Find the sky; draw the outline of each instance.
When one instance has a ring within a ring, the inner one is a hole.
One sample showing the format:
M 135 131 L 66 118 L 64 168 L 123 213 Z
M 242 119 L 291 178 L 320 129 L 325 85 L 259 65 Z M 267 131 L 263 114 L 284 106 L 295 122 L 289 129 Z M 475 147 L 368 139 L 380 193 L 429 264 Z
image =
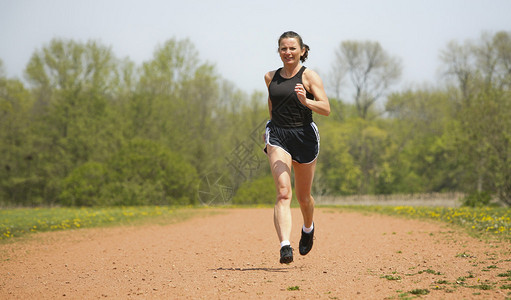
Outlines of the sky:
M 54 38 L 71 39 L 84 43 L 92 39 L 110 48 L 119 59 L 127 57 L 138 64 L 151 59 L 156 48 L 170 39 L 189 39 L 198 51 L 200 61 L 214 64 L 221 77 L 231 82 L 238 88 L 248 93 L 265 90 L 264 74 L 283 65 L 277 53 L 277 40 L 282 33 L 289 30 L 299 33 L 311 49 L 305 65 L 320 74 L 328 91 L 328 74 L 335 57 L 335 51 L 343 40 L 378 41 L 388 54 L 401 58 L 403 70 L 400 86 L 408 86 L 437 83 L 442 80 L 438 71 L 440 64 L 439 53 L 452 39 L 462 43 L 468 40 L 478 40 L 483 32 L 511 31 L 511 0 L 356 0 L 352 1 L 336 0 L 295 1 L 261 0 L 256 1 L 240 0 L 45 0 L 0 0 L 0 55 L 5 73 L 10 78 L 24 79 L 24 70 L 32 54 L 46 45 Z

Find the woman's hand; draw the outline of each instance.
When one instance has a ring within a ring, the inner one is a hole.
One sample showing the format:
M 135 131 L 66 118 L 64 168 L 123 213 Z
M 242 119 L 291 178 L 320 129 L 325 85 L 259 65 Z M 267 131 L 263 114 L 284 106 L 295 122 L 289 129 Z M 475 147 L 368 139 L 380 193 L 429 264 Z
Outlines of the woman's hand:
M 297 83 L 295 87 L 295 91 L 297 95 L 299 100 L 303 105 L 307 107 L 307 104 L 306 91 L 303 85 L 304 84 Z

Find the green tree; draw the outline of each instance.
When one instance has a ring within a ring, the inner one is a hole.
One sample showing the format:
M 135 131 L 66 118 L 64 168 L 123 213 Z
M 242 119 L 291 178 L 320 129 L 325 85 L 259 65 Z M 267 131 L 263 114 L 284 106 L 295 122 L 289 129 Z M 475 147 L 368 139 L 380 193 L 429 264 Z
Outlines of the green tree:
M 213 162 L 218 161 L 215 155 L 218 135 L 218 125 L 214 117 L 219 116 L 218 109 L 219 100 L 218 93 L 218 76 L 215 72 L 214 66 L 200 61 L 198 53 L 193 44 L 188 40 L 182 40 L 170 39 L 154 51 L 153 59 L 143 64 L 139 83 L 136 94 L 132 101 L 130 111 L 130 118 L 133 122 L 132 131 L 137 136 L 162 142 L 174 151 L 181 153 L 200 171 Z
M 336 58 L 333 65 L 331 74 L 334 79 L 333 88 L 337 94 L 337 98 L 339 98 L 340 87 L 346 75 L 353 89 L 353 100 L 356 105 L 359 117 L 366 119 L 368 116 L 371 108 L 378 100 L 385 96 L 391 86 L 397 82 L 401 75 L 401 61 L 396 57 L 392 56 L 385 51 L 378 42 L 364 41 L 366 42 L 350 41 L 343 41 L 335 53 Z
M 359 187 L 358 194 L 362 194 L 389 193 L 383 189 L 377 190 L 375 185 L 382 179 L 388 182 L 389 170 L 384 163 L 386 162 L 391 141 L 387 132 L 379 122 L 371 122 L 359 118 L 348 121 L 349 127 L 348 140 L 350 152 L 360 169 L 362 178 Z
M 137 136 L 154 140 L 162 140 L 166 138 L 173 141 L 173 146 L 178 146 L 184 134 L 180 131 L 185 127 L 180 116 L 183 110 L 187 110 L 186 104 L 181 94 L 184 83 L 192 78 L 199 65 L 198 54 L 193 45 L 188 39 L 180 41 L 172 39 L 155 48 L 152 59 L 142 64 L 140 71 L 140 76 L 134 96 L 131 100 L 128 118 L 132 123 L 130 127 L 133 137 Z
M 321 146 L 320 157 L 318 161 L 318 172 L 322 181 L 324 181 L 324 186 L 320 192 L 324 194 L 350 195 L 358 193 L 361 182 L 363 180 L 361 171 L 350 151 L 348 135 L 350 129 L 348 124 L 340 124 L 336 122 L 324 122 L 321 126 Z
M 389 117 L 389 128 L 395 147 L 392 151 L 390 162 L 396 178 L 394 191 L 402 193 L 433 192 L 453 191 L 457 189 L 459 177 L 462 172 L 461 166 L 458 162 L 454 145 L 452 131 L 455 106 L 448 100 L 448 92 L 425 87 L 421 89 L 410 90 L 390 95 L 385 107 Z
M 0 202 L 23 204 L 26 205 L 36 204 L 40 202 L 37 193 L 36 188 L 40 181 L 37 177 L 33 169 L 33 161 L 35 154 L 33 147 L 34 137 L 30 133 L 32 122 L 32 115 L 31 110 L 33 103 L 29 90 L 28 91 L 20 80 L 7 78 L 3 70 L 2 62 L 0 59 Z
M 76 167 L 92 159 L 96 159 L 113 150 L 111 146 L 116 144 L 115 140 L 119 138 L 116 125 L 111 120 L 111 113 L 109 103 L 113 98 L 114 88 L 117 78 L 117 61 L 109 48 L 92 41 L 85 44 L 79 43 L 69 40 L 53 39 L 49 44 L 34 52 L 26 68 L 26 76 L 30 83 L 36 100 L 35 109 L 37 116 L 35 120 L 34 133 L 37 137 L 38 150 L 34 158 L 38 177 L 44 180 L 40 193 L 42 197 L 51 203 L 56 199 L 60 180 L 65 177 Z
M 465 165 L 464 187 L 468 192 L 475 191 L 480 193 L 484 191 L 491 191 L 499 196 L 502 201 L 511 204 L 511 170 L 510 166 L 511 154 L 509 150 L 511 126 L 510 86 L 511 82 L 511 34 L 507 32 L 499 32 L 493 35 L 484 32 L 478 41 L 468 41 L 461 45 L 456 42 L 451 42 L 441 54 L 441 58 L 445 66 L 445 75 L 456 83 L 459 89 L 450 94 L 451 99 L 458 105 L 458 113 L 455 118 L 456 122 L 458 155 Z

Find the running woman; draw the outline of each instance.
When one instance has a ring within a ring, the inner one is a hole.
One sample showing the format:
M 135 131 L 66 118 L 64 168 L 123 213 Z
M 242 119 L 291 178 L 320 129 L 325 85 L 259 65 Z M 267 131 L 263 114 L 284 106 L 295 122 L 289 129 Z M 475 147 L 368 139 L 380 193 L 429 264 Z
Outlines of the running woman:
M 294 169 L 295 192 L 301 209 L 303 221 L 299 250 L 301 255 L 307 255 L 313 246 L 314 228 L 313 216 L 314 212 L 314 200 L 311 194 L 311 190 L 319 148 L 320 139 L 318 130 L 312 118 L 312 112 L 327 116 L 330 114 L 330 105 L 321 79 L 317 73 L 303 66 L 302 63 L 307 59 L 309 48 L 297 33 L 289 31 L 282 34 L 278 41 L 278 52 L 283 63 L 283 67 L 265 74 L 265 79 L 269 94 L 268 101 L 270 120 L 266 126 L 265 147 L 275 184 L 277 197 L 274 209 L 274 223 L 280 243 L 280 263 L 291 263 L 293 259 L 293 251 L 290 241 L 292 222 L 290 205 L 292 198 L 291 169 Z

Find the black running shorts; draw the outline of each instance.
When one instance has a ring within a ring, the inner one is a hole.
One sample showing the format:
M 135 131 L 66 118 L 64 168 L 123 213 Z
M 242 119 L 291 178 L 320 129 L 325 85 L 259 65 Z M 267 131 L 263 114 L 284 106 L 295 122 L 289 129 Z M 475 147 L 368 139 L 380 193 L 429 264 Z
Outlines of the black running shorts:
M 293 160 L 299 163 L 312 163 L 317 157 L 319 153 L 320 136 L 316 124 L 313 122 L 308 125 L 302 127 L 288 128 L 283 128 L 275 126 L 270 120 L 266 126 L 266 132 L 265 139 L 266 145 L 270 145 L 275 147 L 279 147 L 289 154 Z M 263 150 L 267 153 L 266 146 Z

